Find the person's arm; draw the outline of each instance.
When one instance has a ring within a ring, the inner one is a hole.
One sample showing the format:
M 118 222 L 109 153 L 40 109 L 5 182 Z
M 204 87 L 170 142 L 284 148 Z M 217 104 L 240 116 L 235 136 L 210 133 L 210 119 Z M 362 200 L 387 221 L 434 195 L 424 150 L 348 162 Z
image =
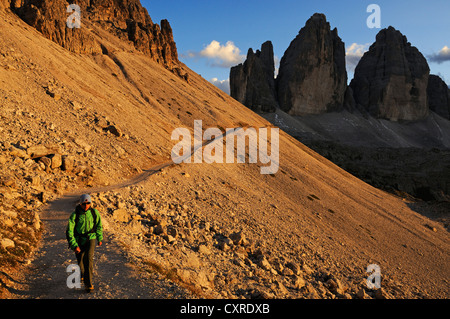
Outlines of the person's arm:
M 74 213 L 76 212 L 72 213 L 69 219 L 66 231 L 66 235 L 68 242 L 70 250 L 71 249 L 75 251 L 75 250 L 79 249 L 78 244 L 74 236 L 75 223 L 76 213 Z
M 98 210 L 96 210 L 96 230 L 96 234 L 97 240 L 100 246 L 101 244 L 102 246 L 103 238 L 103 229 L 102 222 L 100 214 Z

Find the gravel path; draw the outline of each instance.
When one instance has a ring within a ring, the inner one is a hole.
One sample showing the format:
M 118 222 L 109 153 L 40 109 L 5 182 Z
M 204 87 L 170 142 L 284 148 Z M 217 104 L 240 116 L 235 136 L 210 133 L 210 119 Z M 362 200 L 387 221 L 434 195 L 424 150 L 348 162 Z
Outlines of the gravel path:
M 75 254 L 67 248 L 67 242 L 65 238 L 65 229 L 67 220 L 77 196 L 67 196 L 50 204 L 42 219 L 46 226 L 46 230 L 43 240 L 43 246 L 39 250 L 33 263 L 27 271 L 26 278 L 23 286 L 26 290 L 17 293 L 17 298 L 80 299 L 89 298 L 126 299 L 149 298 L 153 299 L 166 298 L 188 298 L 190 293 L 166 279 L 157 273 L 141 271 L 129 263 L 127 258 L 118 245 L 111 238 L 111 234 L 105 234 L 104 245 L 96 248 L 95 261 L 95 273 L 94 284 L 96 288 L 93 292 L 88 294 L 82 289 L 68 289 L 66 282 L 69 275 L 66 271 L 67 265 L 76 264 Z
M 138 266 L 131 264 L 122 248 L 113 239 L 114 235 L 105 231 L 103 245 L 97 246 L 94 258 L 95 263 L 94 278 L 94 292 L 86 293 L 84 289 L 70 289 L 67 285 L 67 279 L 70 274 L 66 272 L 67 266 L 77 263 L 75 255 L 68 247 L 65 232 L 68 220 L 78 201 L 81 194 L 99 192 L 117 189 L 137 184 L 145 180 L 162 169 L 174 165 L 174 161 L 168 161 L 154 166 L 135 177 L 120 184 L 92 189 L 78 191 L 73 194 L 68 194 L 52 202 L 48 203 L 40 217 L 44 225 L 44 232 L 41 246 L 38 250 L 31 265 L 24 270 L 19 279 L 14 279 L 16 287 L 12 293 L 11 298 L 54 299 L 142 299 L 146 298 L 153 299 L 196 298 L 188 290 L 165 278 L 159 273 L 145 269 L 138 269 Z M 197 147 L 203 147 L 215 140 L 208 141 Z M 194 154 L 196 149 L 193 147 L 190 154 Z
M 54 299 L 139 299 L 149 298 L 153 299 L 168 298 L 192 298 L 191 293 L 155 272 L 141 269 L 136 265 L 132 265 L 123 250 L 113 239 L 114 235 L 104 231 L 104 245 L 96 247 L 95 257 L 95 273 L 94 282 L 95 290 L 89 294 L 82 289 L 71 289 L 67 287 L 67 279 L 70 274 L 65 271 L 68 265 L 77 263 L 75 254 L 68 248 L 65 233 L 68 219 L 83 191 L 72 194 L 68 195 L 47 204 L 41 216 L 45 228 L 41 246 L 36 253 L 33 262 L 20 274 L 20 278 L 14 279 L 16 288 L 12 292 L 11 298 Z M 147 178 L 161 169 L 174 163 L 166 162 L 146 171 L 133 179 L 121 184 L 97 189 L 90 189 L 86 192 L 102 191 L 116 189 L 135 184 Z

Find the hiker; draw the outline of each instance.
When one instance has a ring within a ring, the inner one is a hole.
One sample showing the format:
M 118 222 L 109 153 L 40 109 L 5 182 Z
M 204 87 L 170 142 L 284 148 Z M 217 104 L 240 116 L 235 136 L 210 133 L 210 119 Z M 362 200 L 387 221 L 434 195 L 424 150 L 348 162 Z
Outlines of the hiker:
M 78 263 L 81 273 L 81 278 L 85 285 L 87 293 L 94 289 L 93 282 L 94 251 L 97 239 L 99 247 L 102 245 L 103 237 L 103 231 L 100 214 L 97 209 L 92 208 L 92 201 L 90 195 L 85 194 L 81 196 L 80 201 L 71 215 L 69 219 L 66 232 L 66 236 L 69 244 L 69 248 L 75 252 Z

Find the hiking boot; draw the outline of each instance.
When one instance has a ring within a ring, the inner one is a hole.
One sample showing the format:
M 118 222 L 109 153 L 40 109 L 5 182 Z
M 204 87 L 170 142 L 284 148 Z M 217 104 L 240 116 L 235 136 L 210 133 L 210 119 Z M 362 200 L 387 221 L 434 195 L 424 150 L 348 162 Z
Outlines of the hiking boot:
M 89 293 L 94 290 L 94 286 L 92 285 L 90 286 L 86 286 L 86 288 L 85 288 L 87 293 Z

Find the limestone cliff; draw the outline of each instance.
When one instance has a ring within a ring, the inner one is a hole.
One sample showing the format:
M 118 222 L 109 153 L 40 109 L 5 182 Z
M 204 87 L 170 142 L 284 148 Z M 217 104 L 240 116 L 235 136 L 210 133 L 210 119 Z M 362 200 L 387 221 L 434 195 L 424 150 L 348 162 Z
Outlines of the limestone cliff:
M 445 82 L 438 76 L 434 75 L 430 75 L 428 83 L 427 92 L 430 110 L 447 119 L 450 119 L 450 97 L 449 93 L 450 91 L 447 86 Z
M 153 23 L 147 11 L 141 4 L 139 0 L 80 0 L 76 2 L 61 0 L 2 0 L 2 6 L 10 8 L 26 22 L 38 30 L 46 37 L 73 52 L 84 54 L 102 53 L 102 48 L 91 32 L 90 25 L 94 24 L 98 25 L 122 39 L 131 41 L 137 49 L 150 56 L 156 61 L 170 69 L 175 68 L 179 63 L 177 51 L 170 25 L 167 20 L 162 20 L 160 25 Z M 66 21 L 72 12 L 67 12 L 67 8 L 70 3 L 75 3 L 80 7 L 81 19 L 81 28 L 69 28 Z
M 278 100 L 281 109 L 292 115 L 317 114 L 342 109 L 347 83 L 347 76 L 345 64 L 345 49 L 344 44 L 338 36 L 337 29 L 331 30 L 330 25 L 326 20 L 326 15 L 315 13 L 306 23 L 297 36 L 291 43 L 281 60 L 279 74 L 276 81 Z
M 376 37 L 376 41 L 363 56 L 356 68 L 354 77 L 350 85 L 353 91 L 355 101 L 358 107 L 366 111 L 374 117 L 392 120 L 419 120 L 425 118 L 429 112 L 427 98 L 428 79 L 430 70 L 426 60 L 420 52 L 408 42 L 406 37 L 392 27 L 380 31 Z
M 270 112 L 274 111 L 277 105 L 275 90 L 274 67 L 274 56 L 272 43 L 269 40 L 262 45 L 261 50 L 257 50 L 256 53 L 250 48 L 248 52 L 246 61 L 232 68 L 230 72 L 230 84 L 231 96 L 251 109 L 260 112 Z

